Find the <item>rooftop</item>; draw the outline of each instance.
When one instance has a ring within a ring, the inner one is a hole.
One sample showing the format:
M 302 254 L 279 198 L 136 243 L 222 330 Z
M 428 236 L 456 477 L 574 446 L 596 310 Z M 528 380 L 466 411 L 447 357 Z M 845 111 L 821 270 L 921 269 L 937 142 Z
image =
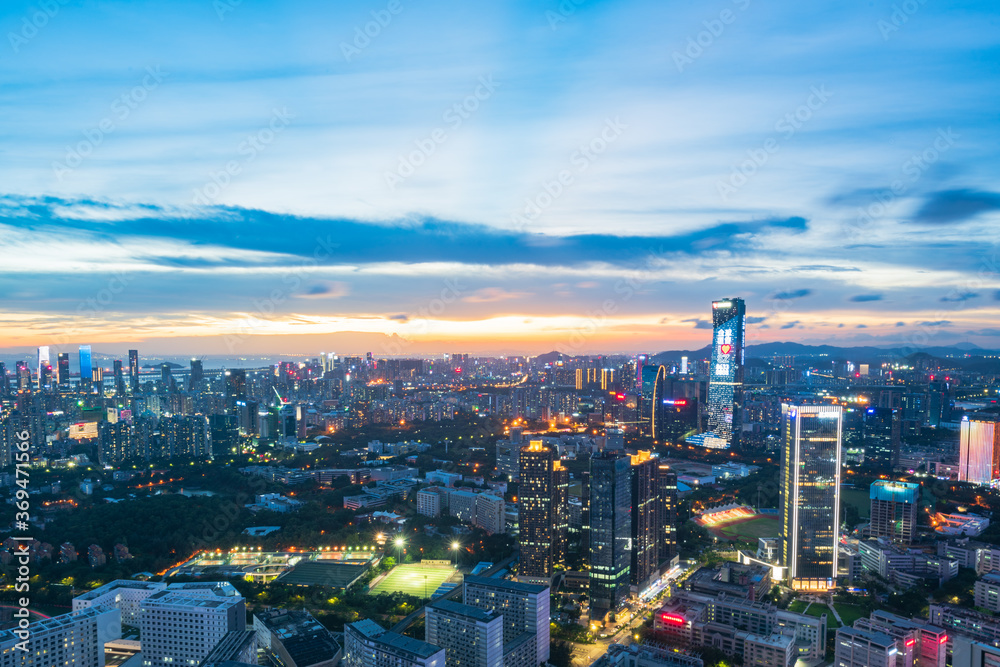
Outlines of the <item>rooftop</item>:
M 480 621 L 487 622 L 498 618 L 500 614 L 483 610 L 476 607 L 448 600 L 439 600 L 430 604 L 429 607 L 445 612 L 470 618 Z
M 548 589 L 548 586 L 532 584 L 501 579 L 486 577 L 467 575 L 464 579 L 464 583 L 479 586 L 502 589 L 521 593 L 536 594 L 541 593 Z

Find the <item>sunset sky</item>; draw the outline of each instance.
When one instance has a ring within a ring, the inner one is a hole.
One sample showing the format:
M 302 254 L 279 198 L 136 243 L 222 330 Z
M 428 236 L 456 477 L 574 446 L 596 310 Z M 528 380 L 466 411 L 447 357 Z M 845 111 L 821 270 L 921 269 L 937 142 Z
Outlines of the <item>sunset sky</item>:
M 436 353 L 638 352 L 701 347 L 709 342 L 711 300 L 742 296 L 747 302 L 749 342 L 782 341 L 852 345 L 943 345 L 965 342 L 1000 350 L 1000 124 L 1000 8 L 993 2 L 764 3 L 760 0 L 453 3 L 400 0 L 348 2 L 53 0 L 47 11 L 36 2 L 0 3 L 0 348 L 89 344 L 114 352 L 133 344 L 157 353 L 320 352 L 393 354 Z

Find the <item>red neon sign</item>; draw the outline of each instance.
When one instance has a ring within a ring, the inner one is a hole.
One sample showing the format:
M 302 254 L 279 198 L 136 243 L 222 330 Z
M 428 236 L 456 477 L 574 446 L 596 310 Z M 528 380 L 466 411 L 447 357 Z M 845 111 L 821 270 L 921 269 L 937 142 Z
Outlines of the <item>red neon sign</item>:
M 939 644 L 943 644 L 947 642 L 948 640 L 948 636 L 946 635 L 944 636 L 942 636 L 939 640 Z
M 906 641 L 905 645 L 908 647 L 912 646 L 916 643 L 916 639 L 915 638 L 911 638 Z
M 620 401 L 626 400 L 625 399 L 625 395 L 620 393 L 616 395 L 616 399 Z
M 685 625 L 685 619 L 681 616 L 676 614 L 666 613 L 661 614 L 661 619 L 665 622 L 674 625 Z
M 687 403 L 686 399 L 678 399 L 674 401 L 674 405 L 677 406 L 682 406 L 682 407 L 687 405 Z

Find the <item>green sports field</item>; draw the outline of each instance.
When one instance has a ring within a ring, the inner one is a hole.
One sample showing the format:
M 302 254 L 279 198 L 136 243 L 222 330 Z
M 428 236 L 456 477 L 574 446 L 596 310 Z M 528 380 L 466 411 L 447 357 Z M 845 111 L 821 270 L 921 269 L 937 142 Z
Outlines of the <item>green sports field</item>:
M 763 515 L 758 515 L 752 518 L 717 526 L 708 529 L 719 537 L 726 539 L 753 542 L 762 537 L 776 537 L 779 533 L 779 520 L 777 516 Z
M 401 592 L 421 598 L 428 597 L 443 583 L 456 575 L 456 571 L 453 567 L 437 565 L 404 564 L 397 566 L 371 590 L 370 594 Z

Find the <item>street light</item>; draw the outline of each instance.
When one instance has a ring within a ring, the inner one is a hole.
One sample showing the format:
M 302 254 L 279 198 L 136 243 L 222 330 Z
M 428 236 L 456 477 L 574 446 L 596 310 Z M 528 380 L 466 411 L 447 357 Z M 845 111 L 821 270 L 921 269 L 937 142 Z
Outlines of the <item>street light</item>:
M 451 546 L 452 549 L 454 553 L 454 563 L 453 563 L 457 568 L 457 554 L 458 550 L 460 547 L 460 545 L 458 541 L 454 541 Z

